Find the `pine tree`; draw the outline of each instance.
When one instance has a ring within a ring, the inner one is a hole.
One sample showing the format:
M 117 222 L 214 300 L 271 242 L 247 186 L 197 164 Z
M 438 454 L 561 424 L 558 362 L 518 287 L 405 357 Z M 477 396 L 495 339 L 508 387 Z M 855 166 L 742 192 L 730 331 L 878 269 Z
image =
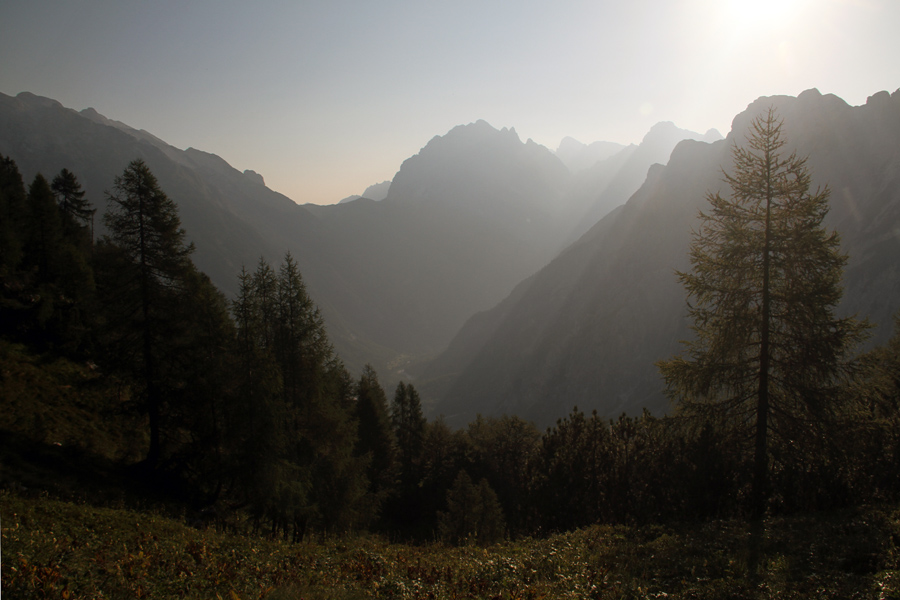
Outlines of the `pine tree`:
M 161 363 L 166 350 L 166 344 L 180 324 L 172 318 L 193 267 L 190 256 L 194 249 L 193 244 L 186 244 L 176 205 L 160 188 L 157 179 L 142 160 L 134 160 L 114 182 L 113 191 L 106 193 L 111 204 L 103 219 L 110 233 L 105 240 L 113 265 L 107 269 L 106 286 L 107 307 L 114 313 L 111 321 L 118 343 L 116 347 L 123 351 L 125 356 L 134 355 L 135 359 L 131 366 L 132 372 L 143 388 L 143 404 L 149 419 L 150 443 L 146 461 L 148 467 L 155 468 L 161 457 L 161 421 L 165 395 L 163 390 L 166 382 L 161 371 Z
M 805 159 L 783 154 L 782 123 L 773 109 L 754 120 L 746 146 L 733 148 L 734 171 L 723 176 L 732 191 L 730 199 L 710 193 L 711 212 L 700 214 L 701 224 L 690 247 L 691 272 L 678 274 L 687 291 L 695 339 L 685 342 L 686 355 L 659 363 L 670 393 L 685 414 L 704 415 L 742 431 L 745 439 L 752 439 L 753 472 L 750 509 L 757 518 L 764 513 L 768 495 L 772 441 L 788 447 L 802 435 L 817 437 L 836 409 L 836 385 L 847 373 L 847 354 L 863 336 L 865 326 L 850 318 L 837 318 L 834 313 L 842 294 L 840 279 L 846 259 L 839 251 L 839 236 L 821 225 L 828 209 L 828 188 L 810 192 L 811 180 Z

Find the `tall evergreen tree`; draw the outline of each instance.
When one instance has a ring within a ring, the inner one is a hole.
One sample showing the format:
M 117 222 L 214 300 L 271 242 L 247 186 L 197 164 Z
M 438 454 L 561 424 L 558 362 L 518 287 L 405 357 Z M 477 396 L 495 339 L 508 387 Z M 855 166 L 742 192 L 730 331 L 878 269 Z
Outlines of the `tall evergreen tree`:
M 62 221 L 50 185 L 41 174 L 37 174 L 29 187 L 26 235 L 26 253 L 29 265 L 36 270 L 38 282 L 49 282 L 58 275 L 58 259 L 62 242 Z
M 22 255 L 22 230 L 26 213 L 26 194 L 23 180 L 16 164 L 11 158 L 0 155 L 0 278 L 8 276 L 18 268 Z M 0 294 L 4 293 L 0 287 Z
M 260 348 L 268 352 L 275 353 L 276 333 L 279 321 L 278 316 L 279 309 L 278 300 L 278 278 L 276 272 L 262 256 L 252 277 L 252 293 L 254 309 L 258 322 L 253 334 L 259 338 L 257 342 Z
M 426 420 L 423 414 L 419 395 L 413 385 L 400 382 L 397 387 L 391 406 L 391 421 L 396 439 L 400 469 L 401 480 L 406 485 L 418 483 L 419 469 L 424 441 Z
M 364 460 L 354 454 L 358 427 L 352 417 L 354 385 L 351 378 L 334 354 L 319 311 L 308 294 L 296 263 L 288 253 L 277 272 L 262 258 L 252 274 L 243 269 L 240 278 L 240 292 L 232 307 L 237 327 L 237 348 L 238 384 L 242 401 L 232 428 L 239 443 L 237 473 L 256 519 L 269 519 L 274 530 L 301 538 L 310 527 L 344 531 L 361 521 L 365 486 Z
M 238 402 L 228 423 L 228 436 L 232 443 L 234 455 L 233 465 L 238 497 L 247 504 L 258 526 L 276 489 L 277 466 L 287 444 L 282 398 L 280 372 L 261 332 L 265 324 L 253 274 L 243 269 L 239 277 L 239 292 L 231 306 L 236 329 L 235 364 Z M 261 261 L 270 273 L 272 267 Z
M 91 243 L 93 240 L 93 219 L 96 211 L 89 200 L 85 200 L 85 192 L 74 174 L 64 168 L 53 180 L 51 187 L 56 196 L 59 206 L 64 218 L 64 228 L 73 232 L 77 232 L 79 228 L 87 228 Z
M 234 324 L 230 317 L 226 299 L 205 274 L 191 268 L 184 278 L 177 302 L 171 304 L 164 351 L 159 358 L 159 376 L 165 379 L 165 409 L 160 418 L 161 430 L 167 441 L 167 460 L 169 468 L 189 483 L 199 504 L 210 503 L 233 491 L 235 454 L 230 428 L 240 400 L 235 393 L 237 388 L 234 364 Z
M 308 294 L 296 263 L 288 252 L 280 268 L 277 283 L 277 295 L 278 325 L 276 330 L 275 347 L 276 356 L 282 371 L 283 387 L 286 402 L 308 413 L 323 390 L 325 365 L 332 357 L 333 351 L 327 339 L 323 320 L 318 309 Z
M 377 372 L 370 365 L 366 365 L 357 385 L 356 417 L 358 424 L 358 439 L 357 454 L 368 457 L 369 461 L 368 474 L 370 489 L 375 498 L 375 507 L 394 489 L 396 477 L 396 442 L 391 426 L 386 396 L 378 380 Z
M 193 244 L 186 244 L 176 204 L 160 189 L 157 179 L 143 161 L 138 159 L 130 163 L 121 175 L 114 180 L 113 192 L 107 192 L 110 206 L 103 219 L 110 233 L 105 240 L 112 250 L 108 253 L 119 261 L 106 278 L 108 306 L 116 313 L 112 320 L 119 341 L 118 348 L 131 346 L 135 360 L 132 365 L 133 373 L 142 386 L 143 405 L 149 419 L 150 441 L 146 462 L 149 467 L 156 467 L 161 457 L 161 418 L 165 398 L 164 389 L 166 382 L 160 367 L 168 340 L 179 325 L 172 318 L 193 267 L 190 256 L 194 249 Z
M 821 226 L 828 209 L 828 188 L 810 192 L 811 182 L 805 159 L 783 154 L 782 123 L 772 109 L 753 121 L 746 146 L 733 148 L 734 171 L 723 176 L 733 192 L 727 200 L 716 193 L 708 196 L 712 211 L 700 214 L 701 224 L 693 239 L 690 251 L 692 272 L 678 274 L 688 292 L 695 339 L 685 342 L 686 354 L 659 364 L 670 393 L 685 413 L 709 415 L 742 431 L 753 443 L 752 513 L 759 517 L 766 509 L 772 440 L 787 447 L 804 434 L 816 438 L 836 407 L 836 385 L 847 372 L 847 354 L 862 337 L 865 326 L 850 318 L 837 318 L 834 311 L 842 295 L 840 280 L 846 257 L 839 252 L 839 236 Z

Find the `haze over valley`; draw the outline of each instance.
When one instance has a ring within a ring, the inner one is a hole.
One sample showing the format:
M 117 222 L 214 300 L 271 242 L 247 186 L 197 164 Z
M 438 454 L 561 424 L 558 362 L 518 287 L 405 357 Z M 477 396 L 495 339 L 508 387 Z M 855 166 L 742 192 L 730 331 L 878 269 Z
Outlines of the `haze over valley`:
M 0 588 L 9 598 L 335 598 L 900 598 L 900 60 L 900 2 L 893 0 L 466 1 L 191 2 L 5 0 L 0 6 Z
M 517 414 L 544 426 L 577 406 L 610 416 L 650 409 L 660 415 L 670 409 L 653 363 L 678 351 L 678 340 L 688 337 L 684 295 L 674 273 L 687 267 L 687 242 L 706 193 L 721 188 L 721 170 L 751 117 L 770 105 L 780 109 L 792 147 L 809 158 L 816 182 L 834 189 L 829 223 L 841 232 L 850 257 L 844 310 L 869 317 L 878 325 L 874 342 L 886 341 L 898 296 L 896 267 L 898 208 L 896 170 L 900 124 L 900 96 L 881 91 L 858 108 L 812 89 L 797 97 L 760 98 L 737 116 L 727 140 L 714 130 L 701 134 L 665 122 L 652 126 L 639 145 L 585 144 L 566 138 L 556 152 L 483 121 L 461 125 L 433 138 L 402 164 L 391 181 L 374 185 L 357 199 L 326 206 L 300 205 L 266 187 L 260 174 L 238 171 L 216 156 L 196 149 L 178 150 L 155 136 L 86 109 L 79 112 L 35 95 L 0 96 L 0 153 L 14 158 L 27 180 L 39 172 L 75 171 L 102 211 L 103 192 L 128 161 L 142 157 L 177 204 L 189 239 L 196 244 L 195 262 L 226 294 L 235 295 L 240 268 L 253 269 L 260 257 L 277 264 L 287 251 L 295 258 L 340 357 L 354 373 L 371 363 L 390 387 L 402 379 L 417 383 L 432 417 L 442 413 L 458 426 L 479 415 Z

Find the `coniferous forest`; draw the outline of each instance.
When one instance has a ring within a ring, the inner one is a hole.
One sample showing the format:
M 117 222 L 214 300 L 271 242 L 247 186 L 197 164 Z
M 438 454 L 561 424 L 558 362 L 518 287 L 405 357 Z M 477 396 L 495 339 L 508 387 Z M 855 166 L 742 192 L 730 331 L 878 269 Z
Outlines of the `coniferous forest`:
M 829 189 L 813 189 L 804 159 L 786 152 L 777 113 L 756 118 L 745 146 L 735 147 L 724 178 L 731 195 L 713 194 L 691 243 L 691 271 L 679 273 L 695 335 L 680 355 L 658 363 L 674 409 L 665 417 L 586 414 L 577 408 L 544 431 L 518 416 L 478 417 L 461 430 L 424 416 L 420 394 L 410 381 L 385 390 L 371 365 L 354 378 L 331 347 L 323 318 L 289 252 L 278 265 L 262 259 L 235 274 L 237 295 L 228 299 L 194 265 L 176 205 L 144 162 L 136 159 L 109 185 L 100 215 L 74 172 L 39 175 L 26 184 L 12 158 L 0 159 L 0 386 L 2 390 L 3 590 L 12 597 L 386 597 L 390 598 L 687 597 L 897 597 L 900 470 L 900 322 L 888 344 L 862 353 L 869 323 L 837 314 L 845 256 L 839 252 L 839 233 L 825 228 Z

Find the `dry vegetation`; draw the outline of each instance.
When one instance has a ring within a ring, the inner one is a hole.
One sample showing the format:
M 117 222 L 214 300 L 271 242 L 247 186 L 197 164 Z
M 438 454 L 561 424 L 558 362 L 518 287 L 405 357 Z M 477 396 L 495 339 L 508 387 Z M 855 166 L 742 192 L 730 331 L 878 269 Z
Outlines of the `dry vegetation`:
M 743 521 L 667 526 L 596 526 L 543 539 L 523 539 L 486 548 L 391 544 L 374 537 L 347 537 L 292 543 L 187 526 L 183 521 L 155 514 L 3 492 L 0 498 L 2 509 L 3 592 L 10 598 L 220 598 L 227 599 L 406 598 L 410 599 L 443 598 L 899 598 L 897 537 L 900 533 L 899 513 L 874 509 L 767 520 L 759 545 L 760 577 L 747 577 L 753 535 Z

